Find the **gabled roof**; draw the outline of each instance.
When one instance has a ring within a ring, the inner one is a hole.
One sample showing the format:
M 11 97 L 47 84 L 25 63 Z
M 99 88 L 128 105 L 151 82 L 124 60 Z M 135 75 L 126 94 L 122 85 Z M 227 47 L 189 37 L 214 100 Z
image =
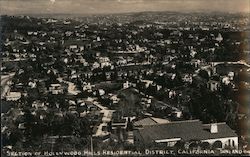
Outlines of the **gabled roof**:
M 173 122 L 165 124 L 156 125 L 146 126 L 142 129 L 138 130 L 144 141 L 144 143 L 150 143 L 156 140 L 167 139 L 180 138 L 185 141 L 196 140 L 201 140 L 212 139 L 230 137 L 237 137 L 237 134 L 225 123 L 218 123 L 218 133 L 211 133 L 209 129 L 211 124 L 203 125 L 201 121 L 197 120 L 189 120 L 187 121 L 183 121 Z

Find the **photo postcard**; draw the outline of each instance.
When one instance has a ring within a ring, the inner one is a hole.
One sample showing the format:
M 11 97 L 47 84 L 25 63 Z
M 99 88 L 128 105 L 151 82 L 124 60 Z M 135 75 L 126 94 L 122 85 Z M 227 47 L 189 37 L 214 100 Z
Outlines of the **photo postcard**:
M 250 4 L 250 0 L 65 0 L 0 0 L 1 102 L 1 156 L 6 157 L 101 157 L 202 156 L 250 156 L 250 109 Z

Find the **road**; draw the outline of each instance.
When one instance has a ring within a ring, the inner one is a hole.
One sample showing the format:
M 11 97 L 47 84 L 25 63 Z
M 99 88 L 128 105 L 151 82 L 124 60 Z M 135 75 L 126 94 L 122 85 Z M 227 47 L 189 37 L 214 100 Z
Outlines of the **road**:
M 103 129 L 103 127 L 107 126 L 107 123 L 111 121 L 112 117 L 112 115 L 115 110 L 110 110 L 106 107 L 101 105 L 99 102 L 95 101 L 94 102 L 93 104 L 102 110 L 99 112 L 103 113 L 102 123 L 99 125 L 97 130 L 94 136 L 104 136 L 109 134 L 109 132 L 101 130 Z

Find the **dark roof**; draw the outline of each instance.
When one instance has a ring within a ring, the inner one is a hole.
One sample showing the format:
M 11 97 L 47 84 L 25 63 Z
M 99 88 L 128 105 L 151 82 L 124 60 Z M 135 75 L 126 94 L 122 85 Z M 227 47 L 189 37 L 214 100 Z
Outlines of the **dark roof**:
M 134 126 L 142 126 L 153 125 L 157 124 L 156 120 L 155 122 L 150 116 L 149 118 L 145 118 L 138 121 L 134 122 Z
M 237 137 L 237 136 L 233 130 L 225 123 L 218 123 L 218 133 L 211 133 L 209 129 L 211 124 L 203 125 L 201 121 L 197 120 L 188 120 L 190 121 L 185 121 L 173 122 L 165 124 L 147 126 L 142 129 L 138 130 L 143 139 L 145 143 L 149 143 L 154 141 L 157 140 L 165 139 L 180 138 L 185 141 L 196 140 L 214 139 L 218 138 L 229 137 Z

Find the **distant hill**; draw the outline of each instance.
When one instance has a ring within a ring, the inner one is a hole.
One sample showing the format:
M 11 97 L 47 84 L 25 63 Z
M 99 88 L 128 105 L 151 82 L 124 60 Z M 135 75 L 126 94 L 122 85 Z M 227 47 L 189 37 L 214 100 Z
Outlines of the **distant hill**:
M 204 12 L 202 11 L 190 12 L 164 11 L 146 11 L 144 12 L 136 12 L 122 13 L 104 14 L 66 14 L 62 13 L 50 14 L 22 14 L 25 16 L 39 17 L 50 18 L 69 18 L 94 17 L 104 17 L 111 16 L 115 17 L 122 16 L 128 16 L 132 17 L 137 18 L 148 16 L 152 16 L 173 15 L 210 15 L 208 16 L 219 15 L 228 16 L 232 15 L 245 16 L 249 16 L 250 13 L 235 13 L 217 12 Z

